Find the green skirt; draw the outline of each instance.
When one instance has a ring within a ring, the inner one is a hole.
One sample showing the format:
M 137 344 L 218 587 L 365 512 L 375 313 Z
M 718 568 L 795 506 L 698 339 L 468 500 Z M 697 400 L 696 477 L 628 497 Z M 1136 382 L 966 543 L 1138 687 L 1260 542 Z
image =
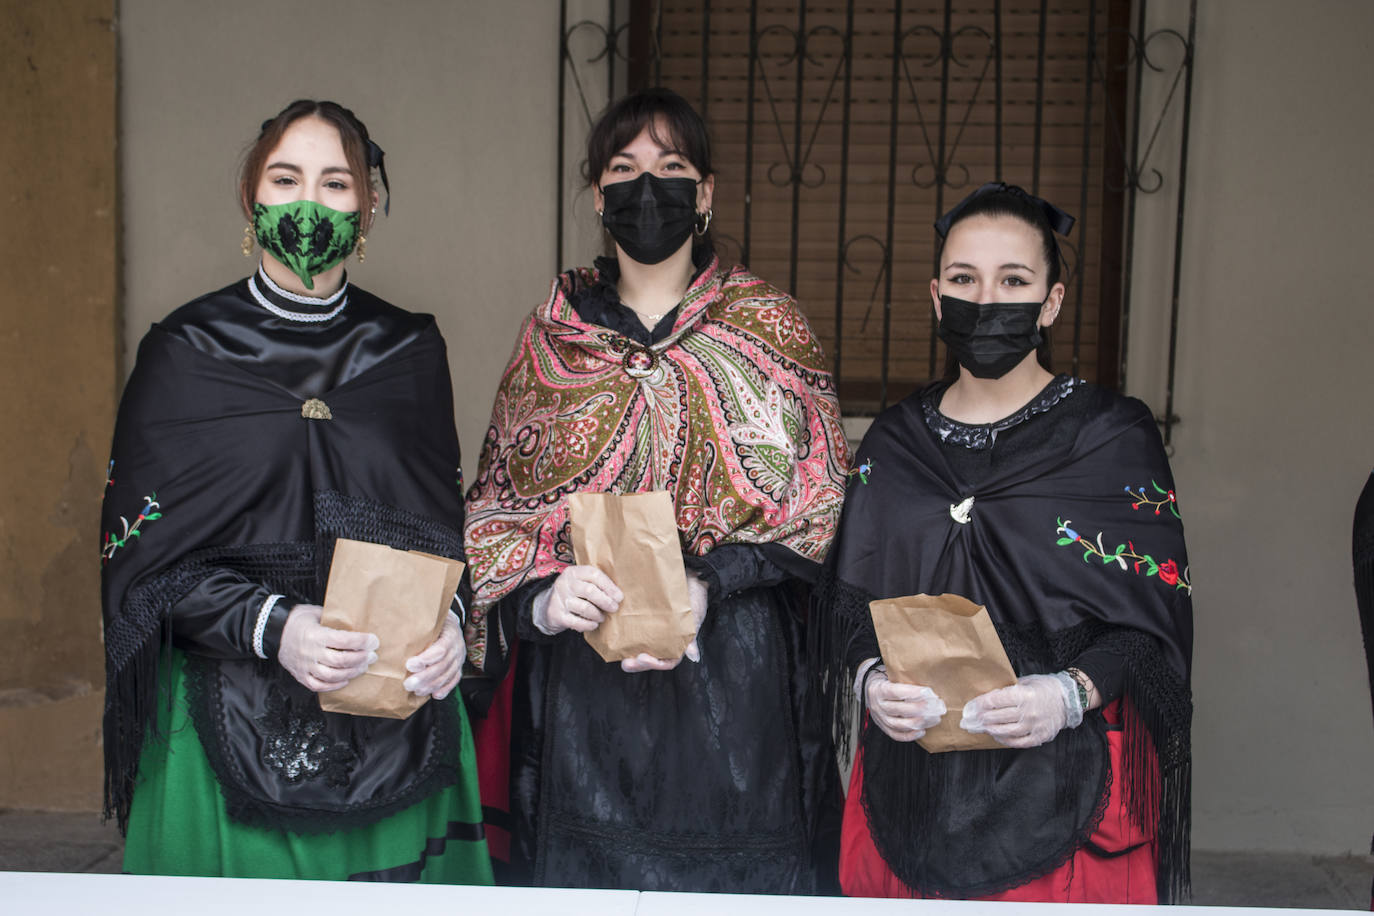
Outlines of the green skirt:
M 138 781 L 132 802 L 123 863 L 125 873 L 194 876 L 411 881 L 425 883 L 492 884 L 492 874 L 485 839 L 475 839 L 482 821 L 471 732 L 456 692 L 443 702 L 455 703 L 463 716 L 462 770 L 471 777 L 372 825 L 324 834 L 307 834 L 244 825 L 227 817 L 225 802 L 190 717 L 184 681 L 184 655 L 172 651 L 171 704 L 159 702 L 157 737 L 150 737 L 141 753 Z

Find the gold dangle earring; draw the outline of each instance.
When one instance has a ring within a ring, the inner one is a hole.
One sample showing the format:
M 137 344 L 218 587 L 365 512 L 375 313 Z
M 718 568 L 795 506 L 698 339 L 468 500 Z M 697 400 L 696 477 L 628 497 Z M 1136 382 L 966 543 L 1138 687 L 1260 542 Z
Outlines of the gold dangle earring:
M 241 244 L 241 249 L 244 257 L 246 258 L 251 256 L 255 241 L 254 237 L 252 224 L 251 223 L 245 227 L 244 235 Z
M 366 236 L 360 232 L 355 250 L 359 263 L 365 262 L 366 253 Z M 372 207 L 370 216 L 375 217 L 376 208 Z

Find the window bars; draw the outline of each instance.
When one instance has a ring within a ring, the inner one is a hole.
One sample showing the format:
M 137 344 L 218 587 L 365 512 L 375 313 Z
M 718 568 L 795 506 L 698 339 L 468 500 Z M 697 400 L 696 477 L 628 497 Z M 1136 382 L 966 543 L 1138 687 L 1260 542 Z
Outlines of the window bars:
M 627 88 L 663 84 L 695 103 L 711 129 L 717 173 L 714 228 L 722 259 L 736 259 L 795 295 L 827 349 L 846 413 L 875 413 L 942 372 L 928 285 L 937 261 L 933 219 L 986 180 L 1007 180 L 1051 200 L 1079 218 L 1071 238 L 1063 241 L 1067 294 L 1055 332 L 1055 368 L 1119 389 L 1125 388 L 1132 321 L 1148 321 L 1160 309 L 1134 308 L 1141 273 L 1172 280 L 1162 427 L 1167 443 L 1175 423 L 1174 397 L 1196 0 L 1187 0 L 1185 31 L 1159 20 L 1183 16 L 1181 0 L 1148 9 L 1147 0 L 911 0 L 760 3 L 756 0 L 625 0 L 596 3 L 561 0 L 559 35 L 558 213 L 557 268 L 564 268 L 565 241 L 589 240 L 588 224 L 571 222 L 564 208 L 580 185 L 581 141 L 598 110 Z M 1142 199 L 1173 196 L 1172 220 L 1143 212 Z M 569 9 L 597 14 L 573 19 Z

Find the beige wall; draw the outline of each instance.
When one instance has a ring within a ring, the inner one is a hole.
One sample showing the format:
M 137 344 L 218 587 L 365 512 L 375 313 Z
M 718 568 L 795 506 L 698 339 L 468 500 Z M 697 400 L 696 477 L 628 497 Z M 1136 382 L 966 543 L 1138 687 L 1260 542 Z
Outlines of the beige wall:
M 1194 847 L 1366 853 L 1374 825 L 1374 732 L 1352 584 L 1351 530 L 1354 502 L 1374 463 L 1370 368 L 1374 355 L 1374 313 L 1368 301 L 1374 224 L 1367 185 L 1374 128 L 1366 114 L 1368 91 L 1374 84 L 1374 5 L 1360 0 L 1204 0 L 1200 5 L 1186 204 L 1186 241 L 1182 279 L 1173 464 L 1179 487 L 1196 589 Z M 1169 293 L 1168 276 L 1137 276 L 1130 389 L 1163 412 Z M 1171 240 L 1174 193 L 1143 204 L 1137 234 L 1145 246 Z M 1186 28 L 1186 2 L 1171 0 L 1151 7 Z
M 367 263 L 349 266 L 351 280 L 402 307 L 437 314 L 449 346 L 465 469 L 471 479 L 495 390 L 521 318 L 546 294 L 554 268 L 554 222 L 557 5 L 547 0 L 408 0 L 404 5 L 337 0 L 323 2 L 122 0 L 120 5 L 121 139 L 125 213 L 126 370 L 148 324 L 195 296 L 231 283 L 252 269 L 239 250 L 245 222 L 236 208 L 235 177 L 240 154 L 264 120 L 298 97 L 330 98 L 353 108 L 385 151 L 393 192 L 391 218 L 380 218 L 369 237 Z

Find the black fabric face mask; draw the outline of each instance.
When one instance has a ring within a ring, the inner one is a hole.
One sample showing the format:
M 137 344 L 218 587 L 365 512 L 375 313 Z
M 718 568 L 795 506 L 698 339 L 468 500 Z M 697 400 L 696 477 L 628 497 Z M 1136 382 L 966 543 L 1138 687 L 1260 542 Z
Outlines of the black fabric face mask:
M 604 205 L 602 223 L 629 257 L 640 264 L 656 264 L 665 260 L 679 249 L 691 234 L 696 221 L 696 181 L 689 178 L 661 178 L 646 172 L 632 180 L 602 186 Z
M 1044 303 L 975 303 L 948 296 L 941 296 L 941 315 L 937 333 L 950 349 L 960 365 L 976 377 L 986 379 L 1000 378 L 1012 369 L 1043 340 L 1037 320 Z

